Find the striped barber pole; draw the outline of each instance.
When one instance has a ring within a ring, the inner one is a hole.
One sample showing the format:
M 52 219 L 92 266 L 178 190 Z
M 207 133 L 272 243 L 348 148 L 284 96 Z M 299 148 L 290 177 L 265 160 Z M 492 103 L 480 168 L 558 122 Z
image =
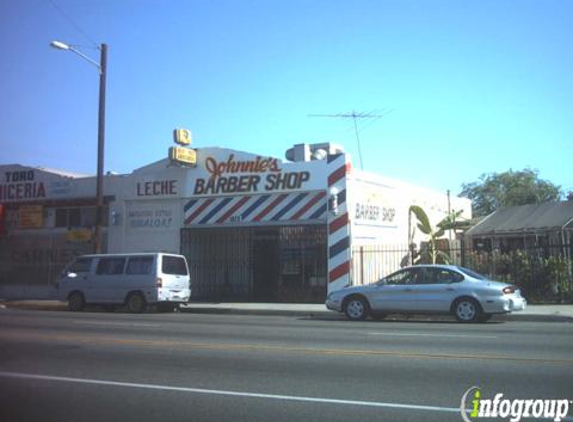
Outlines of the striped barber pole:
M 350 236 L 350 225 L 348 208 L 347 203 L 347 192 L 346 177 L 350 170 L 350 165 L 345 154 L 328 155 L 328 190 L 329 194 L 335 190 L 337 191 L 337 212 L 328 211 L 328 292 L 334 291 L 342 288 L 350 283 L 350 265 L 351 259 Z
M 296 221 L 326 221 L 327 207 L 325 191 L 303 192 L 237 196 L 204 198 L 194 198 L 184 204 L 184 226 L 211 225 L 222 225 L 232 223 L 254 223 Z

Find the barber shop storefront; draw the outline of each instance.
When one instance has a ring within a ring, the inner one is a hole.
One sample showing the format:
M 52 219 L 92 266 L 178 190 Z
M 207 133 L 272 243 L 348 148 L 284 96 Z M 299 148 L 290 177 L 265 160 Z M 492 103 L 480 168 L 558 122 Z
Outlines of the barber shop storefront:
M 110 253 L 139 252 L 168 252 L 186 255 L 190 269 L 193 301 L 229 301 L 322 303 L 329 292 L 357 282 L 364 283 L 393 268 L 371 260 L 364 254 L 354 260 L 352 251 L 359 247 L 405 244 L 408 238 L 408 207 L 412 204 L 422 205 L 435 220 L 443 218 L 449 205 L 446 195 L 363 172 L 351 170 L 350 158 L 338 144 L 297 144 L 286 152 L 286 160 L 223 148 L 170 148 L 168 157 L 135 170 L 131 174 L 105 176 L 106 217 L 104 228 L 104 251 Z M 14 291 L 20 296 L 48 295 L 64 265 L 75 256 L 93 251 L 93 237 L 95 177 L 42 170 L 21 166 L 0 166 L 9 179 L 0 188 L 2 223 L 0 258 L 3 262 L 0 278 L 0 294 L 9 298 Z M 471 212 L 468 200 L 459 200 L 453 207 Z M 26 258 L 34 250 L 35 267 Z M 25 261 L 27 270 L 25 278 L 21 269 Z M 179 155 L 189 162 L 182 163 L 176 159 Z
M 174 166 L 162 161 L 136 171 L 125 180 L 120 195 L 125 200 L 112 206 L 111 213 L 120 217 L 118 227 L 110 226 L 110 251 L 160 248 L 185 255 L 190 267 L 194 300 L 284 302 L 323 302 L 327 292 L 328 265 L 327 254 L 327 224 L 326 161 L 283 162 L 275 158 L 263 157 L 232 150 L 217 148 L 197 149 L 196 163 L 191 166 Z

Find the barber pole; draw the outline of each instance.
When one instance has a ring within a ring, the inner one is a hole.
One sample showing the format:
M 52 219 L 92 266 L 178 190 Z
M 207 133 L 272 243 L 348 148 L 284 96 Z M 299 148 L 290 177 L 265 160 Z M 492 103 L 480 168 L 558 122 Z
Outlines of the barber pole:
M 347 201 L 347 175 L 350 171 L 351 166 L 346 154 L 328 155 L 328 183 L 329 201 L 328 224 L 328 292 L 338 290 L 351 283 L 350 272 L 351 265 L 350 230 L 350 222 Z

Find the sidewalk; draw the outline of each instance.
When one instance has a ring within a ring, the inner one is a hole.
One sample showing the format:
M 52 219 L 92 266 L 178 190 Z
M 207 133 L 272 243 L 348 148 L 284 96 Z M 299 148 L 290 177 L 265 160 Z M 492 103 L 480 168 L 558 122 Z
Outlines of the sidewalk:
M 215 314 L 232 314 L 278 316 L 318 317 L 345 318 L 342 314 L 328 311 L 323 304 L 296 304 L 274 303 L 207 303 L 198 302 L 181 305 L 181 312 L 188 313 Z M 563 305 L 528 305 L 526 310 L 507 315 L 494 316 L 494 320 L 552 322 L 573 322 L 573 303 Z M 40 310 L 67 311 L 66 303 L 50 300 L 22 300 L 16 301 L 0 299 L 0 308 L 10 308 Z

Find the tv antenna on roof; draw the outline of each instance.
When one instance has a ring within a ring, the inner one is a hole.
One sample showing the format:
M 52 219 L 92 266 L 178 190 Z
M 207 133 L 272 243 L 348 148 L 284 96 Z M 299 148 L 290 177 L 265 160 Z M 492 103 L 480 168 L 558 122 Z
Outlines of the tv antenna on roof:
M 374 123 L 374 121 L 378 120 L 394 111 L 394 109 L 386 109 L 378 110 L 376 109 L 369 112 L 359 112 L 353 111 L 349 113 L 327 114 L 309 114 L 308 117 L 322 117 L 333 118 L 346 119 L 353 118 L 354 127 L 358 150 L 360 165 L 361 170 L 363 170 L 363 165 L 361 147 L 359 135 L 359 132 Z M 372 121 L 370 124 L 363 128 L 359 131 L 358 128 L 357 119 L 371 119 Z

